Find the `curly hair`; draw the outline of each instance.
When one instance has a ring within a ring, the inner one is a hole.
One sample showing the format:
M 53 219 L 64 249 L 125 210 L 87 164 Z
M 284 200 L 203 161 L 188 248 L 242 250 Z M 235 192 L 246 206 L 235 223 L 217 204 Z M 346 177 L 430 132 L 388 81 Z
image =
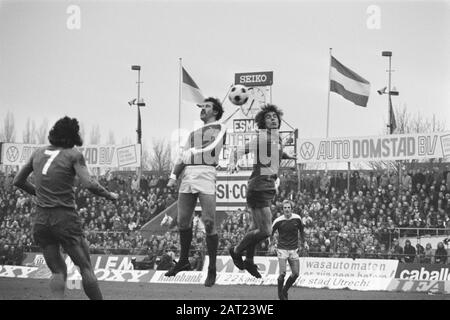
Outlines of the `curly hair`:
M 211 97 L 209 97 L 205 99 L 204 102 L 211 102 L 213 105 L 213 111 L 217 111 L 216 121 L 221 119 L 224 112 L 221 102 L 217 98 Z
M 261 107 L 261 110 L 257 113 L 255 117 L 255 121 L 259 129 L 266 129 L 265 120 L 265 115 L 270 112 L 274 112 L 277 116 L 279 121 L 278 129 L 280 128 L 281 124 L 281 119 L 283 115 L 283 111 L 276 106 L 277 105 L 270 104 L 266 104 Z
M 57 121 L 49 132 L 48 139 L 51 144 L 58 147 L 67 148 L 71 148 L 75 146 L 82 146 L 83 142 L 79 134 L 79 124 L 77 118 L 70 118 L 66 116 Z

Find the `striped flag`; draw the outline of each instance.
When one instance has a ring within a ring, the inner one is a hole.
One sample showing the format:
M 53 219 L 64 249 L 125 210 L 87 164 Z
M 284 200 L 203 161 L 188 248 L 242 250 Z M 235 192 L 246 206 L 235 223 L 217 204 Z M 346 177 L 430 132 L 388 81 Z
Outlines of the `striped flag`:
M 366 80 L 348 68 L 343 65 L 331 55 L 330 85 L 330 91 L 336 92 L 346 99 L 353 102 L 356 105 L 364 107 L 367 107 L 368 98 L 370 93 L 370 83 Z
M 196 103 L 203 103 L 204 101 L 204 97 L 199 88 L 195 82 L 185 69 L 182 66 L 182 99 L 188 101 Z

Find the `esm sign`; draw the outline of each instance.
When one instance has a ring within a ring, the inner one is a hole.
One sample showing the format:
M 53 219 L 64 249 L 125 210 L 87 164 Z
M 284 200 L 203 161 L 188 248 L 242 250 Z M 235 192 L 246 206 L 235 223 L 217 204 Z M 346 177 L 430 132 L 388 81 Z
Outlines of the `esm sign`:
M 244 85 L 249 87 L 262 86 L 271 86 L 273 83 L 273 71 L 268 71 L 266 72 L 257 72 L 243 73 L 239 73 L 235 74 L 235 84 L 239 84 Z

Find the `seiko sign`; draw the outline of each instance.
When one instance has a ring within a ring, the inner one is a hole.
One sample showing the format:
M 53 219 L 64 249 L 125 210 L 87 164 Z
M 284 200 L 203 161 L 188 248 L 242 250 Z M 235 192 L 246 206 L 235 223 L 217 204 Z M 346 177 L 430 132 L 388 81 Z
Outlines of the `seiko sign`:
M 271 86 L 273 83 L 273 71 L 270 71 L 266 72 L 259 72 L 243 73 L 239 73 L 235 74 L 235 84 L 239 84 L 251 87 L 258 86 Z

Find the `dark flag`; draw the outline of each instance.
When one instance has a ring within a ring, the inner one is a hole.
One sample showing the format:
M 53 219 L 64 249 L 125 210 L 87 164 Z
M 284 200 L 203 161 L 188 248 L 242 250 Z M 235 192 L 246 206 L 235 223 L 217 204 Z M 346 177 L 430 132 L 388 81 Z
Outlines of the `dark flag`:
M 390 116 L 390 125 L 389 123 L 390 129 L 390 133 L 392 134 L 394 132 L 397 127 L 396 123 L 395 116 L 392 104 L 391 96 L 389 94 L 389 98 Z

